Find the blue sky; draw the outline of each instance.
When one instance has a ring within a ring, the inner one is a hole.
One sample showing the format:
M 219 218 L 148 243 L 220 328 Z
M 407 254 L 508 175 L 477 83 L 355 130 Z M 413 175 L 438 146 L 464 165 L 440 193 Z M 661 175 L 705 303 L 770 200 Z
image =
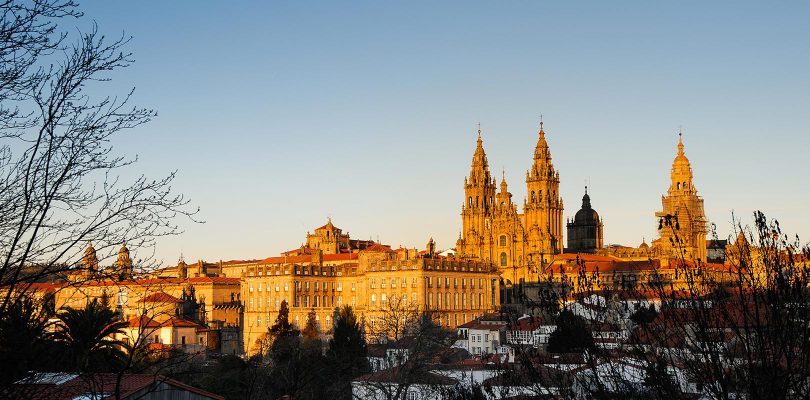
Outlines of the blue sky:
M 93 18 L 103 33 L 133 35 L 134 66 L 115 73 L 106 90 L 117 93 L 136 86 L 135 103 L 157 109 L 158 119 L 119 138 L 117 150 L 140 156 L 136 171 L 155 176 L 179 169 L 175 187 L 200 207 L 205 224 L 184 223 L 184 235 L 158 241 L 157 256 L 172 264 L 182 251 L 188 260 L 222 260 L 266 257 L 301 244 L 307 231 L 323 224 L 328 217 L 355 238 L 378 238 L 387 244 L 423 247 L 431 235 L 442 249 L 453 246 L 459 230 L 464 176 L 468 174 L 479 120 L 491 168 L 498 177 L 503 168 L 512 193 L 520 203 L 525 196 L 525 171 L 530 167 L 541 113 L 555 165 L 559 170 L 566 217 L 579 210 L 584 184 L 589 179 L 593 204 L 605 221 L 605 242 L 632 245 L 654 238 L 661 195 L 666 191 L 680 126 L 707 214 L 723 236 L 729 232 L 732 210 L 747 219 L 756 208 L 779 220 L 786 231 L 810 238 L 810 190 L 807 186 L 810 111 L 810 25 L 805 22 L 810 6 L 802 2 L 424 2 L 92 2 L 82 3 L 86 23 Z

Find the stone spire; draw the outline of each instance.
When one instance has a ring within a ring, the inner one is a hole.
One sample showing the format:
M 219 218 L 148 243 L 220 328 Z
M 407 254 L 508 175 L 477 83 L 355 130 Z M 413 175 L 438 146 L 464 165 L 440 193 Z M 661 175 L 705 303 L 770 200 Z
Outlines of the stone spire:
M 690 162 L 684 152 L 684 147 L 682 139 L 682 133 L 679 132 L 679 139 L 677 147 L 677 154 L 672 164 L 671 175 L 671 185 L 669 189 L 669 194 L 682 193 L 695 193 L 696 189 L 694 188 L 692 180 L 693 176 Z
M 690 162 L 685 155 L 681 131 L 679 137 L 677 148 L 677 154 L 673 161 L 670 175 L 671 182 L 667 195 L 662 197 L 662 210 L 655 214 L 658 220 L 659 230 L 659 238 L 654 241 L 653 245 L 672 257 L 706 261 L 707 251 L 706 241 L 708 230 L 704 209 L 703 199 L 698 195 L 693 183 L 693 174 Z M 670 224 L 663 224 L 668 220 Z
M 540 125 L 539 135 L 535 150 L 534 157 L 535 163 L 536 165 L 538 161 L 547 162 L 551 159 L 550 154 L 549 147 L 545 135 L 543 126 L 543 122 L 541 120 Z
M 582 208 L 585 209 L 592 209 L 591 205 L 590 198 L 588 194 L 588 190 L 586 185 L 585 188 L 585 193 L 582 199 Z
M 91 243 L 88 243 L 88 246 L 85 251 L 82 261 L 82 268 L 86 274 L 93 274 L 98 272 L 98 264 L 99 264 L 95 249 L 94 248 Z
M 118 253 L 118 256 L 115 265 L 115 272 L 117 276 L 121 279 L 130 279 L 132 276 L 132 261 L 130 257 L 130 253 L 125 243 L 123 243 Z
M 483 147 L 480 127 L 478 130 L 477 145 L 472 160 L 470 178 L 470 183 L 473 184 L 488 183 L 490 176 L 487 158 Z

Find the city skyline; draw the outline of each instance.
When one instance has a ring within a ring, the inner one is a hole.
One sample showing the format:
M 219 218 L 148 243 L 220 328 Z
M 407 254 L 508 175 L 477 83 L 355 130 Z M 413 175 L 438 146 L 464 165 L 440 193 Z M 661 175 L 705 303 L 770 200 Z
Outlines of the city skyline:
M 440 248 L 453 247 L 461 225 L 459 212 L 479 121 L 493 174 L 504 170 L 517 204 L 526 197 L 524 182 L 542 113 L 553 160 L 560 173 L 565 218 L 577 212 L 587 181 L 593 205 L 605 221 L 605 242 L 635 246 L 656 237 L 654 214 L 666 189 L 680 126 L 695 175 L 695 184 L 722 239 L 729 232 L 732 210 L 747 223 L 755 208 L 780 221 L 785 231 L 807 238 L 809 192 L 800 185 L 809 166 L 801 150 L 807 147 L 808 52 L 801 40 L 807 33 L 796 10 L 743 3 L 731 8 L 720 5 L 686 4 L 652 7 L 639 3 L 624 9 L 603 5 L 516 4 L 496 7 L 480 3 L 432 5 L 333 5 L 251 4 L 240 7 L 212 4 L 197 9 L 159 3 L 114 5 L 86 4 L 86 15 L 99 20 L 99 29 L 111 36 L 122 30 L 134 37 L 130 45 L 137 63 L 114 76 L 115 87 L 136 86 L 135 104 L 156 108 L 160 117 L 115 143 L 118 152 L 139 154 L 137 169 L 153 175 L 179 169 L 175 188 L 201 207 L 202 225 L 185 223 L 186 234 L 158 241 L 157 257 L 172 265 L 182 253 L 191 260 L 266 258 L 299 245 L 301 237 L 330 218 L 356 239 L 378 239 L 393 246 L 423 247 L 431 236 Z M 210 57 L 216 49 L 226 55 Z

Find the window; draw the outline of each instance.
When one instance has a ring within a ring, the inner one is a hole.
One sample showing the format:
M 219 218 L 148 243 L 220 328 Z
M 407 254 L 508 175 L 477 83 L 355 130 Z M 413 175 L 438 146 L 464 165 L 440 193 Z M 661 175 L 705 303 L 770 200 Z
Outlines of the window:
M 387 298 L 386 294 L 383 293 L 381 296 L 381 305 L 385 305 L 387 302 Z
M 249 286 L 249 292 L 253 292 L 254 290 L 254 288 L 252 282 Z
M 371 297 L 371 305 L 374 306 L 376 305 L 376 294 L 372 294 Z
M 499 245 L 503 247 L 506 246 L 506 235 L 501 235 L 499 238 Z
M 181 345 L 185 345 L 186 343 L 186 338 L 185 336 L 181 336 Z
M 503 266 L 507 266 L 507 256 L 505 252 L 502 252 L 500 255 L 500 265 Z
M 338 282 L 337 285 L 337 291 L 342 291 L 342 282 Z
M 397 278 L 392 278 L 391 281 L 391 288 L 396 288 L 397 286 Z
M 261 282 L 258 285 L 258 291 L 261 292 L 262 292 L 263 288 L 263 286 Z
M 351 291 L 355 291 L 356 289 L 355 283 L 352 283 L 351 286 Z
M 284 290 L 285 292 L 289 290 L 289 286 L 288 282 L 285 282 L 284 285 Z
M 411 298 L 412 298 L 411 300 L 413 304 L 417 303 L 417 293 L 415 292 L 413 292 Z
M 387 279 L 383 278 L 382 277 L 380 287 L 382 288 L 386 288 L 386 280 Z
M 371 280 L 370 278 L 370 288 L 376 288 L 376 281 L 373 277 Z

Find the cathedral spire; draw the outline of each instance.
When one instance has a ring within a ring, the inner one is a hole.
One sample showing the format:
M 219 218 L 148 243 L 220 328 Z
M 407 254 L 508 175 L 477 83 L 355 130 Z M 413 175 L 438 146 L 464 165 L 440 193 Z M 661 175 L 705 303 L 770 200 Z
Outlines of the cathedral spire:
M 489 183 L 490 177 L 487 158 L 483 146 L 481 135 L 480 124 L 479 125 L 476 148 L 473 156 L 469 182 L 472 183 Z

